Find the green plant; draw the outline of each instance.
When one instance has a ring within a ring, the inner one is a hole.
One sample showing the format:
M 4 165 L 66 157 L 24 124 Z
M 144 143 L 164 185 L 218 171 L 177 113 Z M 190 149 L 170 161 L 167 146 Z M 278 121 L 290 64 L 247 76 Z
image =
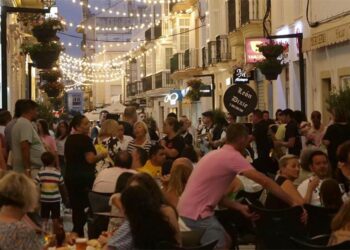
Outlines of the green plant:
M 350 86 L 345 86 L 347 87 L 342 88 L 339 90 L 333 89 L 330 94 L 329 98 L 326 101 L 328 107 L 328 111 L 333 114 L 336 118 L 337 119 L 342 118 L 349 122 L 350 122 Z
M 190 88 L 186 95 L 186 98 L 192 101 L 199 101 L 201 96 L 200 89 L 203 84 L 201 80 L 199 79 L 192 79 L 187 82 L 187 86 Z
M 22 44 L 21 48 L 24 54 L 25 52 L 25 54 L 29 53 L 31 57 L 37 57 L 38 55 L 43 56 L 41 55 L 56 54 L 60 55 L 58 54 L 65 49 L 65 48 L 56 42 L 50 42 L 48 43 L 42 43 L 26 44 Z
M 53 110 L 52 106 L 48 103 L 39 102 L 38 105 L 39 105 L 38 110 L 39 114 L 39 118 L 42 119 L 46 120 L 49 124 L 53 123 L 55 119 L 53 112 Z
M 276 58 L 280 56 L 283 53 L 287 51 L 289 46 L 288 43 L 276 42 L 272 40 L 266 43 L 263 43 L 257 46 L 260 52 L 267 58 Z
M 256 67 L 260 69 L 261 73 L 264 74 L 267 80 L 276 80 L 278 75 L 281 73 L 284 66 L 284 65 L 281 59 L 273 58 L 268 58 L 266 59 L 261 61 L 257 63 L 256 62 Z
M 54 18 L 49 18 L 42 20 L 42 19 L 33 25 L 33 32 L 43 30 L 49 30 L 62 31 L 66 28 L 65 27 L 61 20 Z
M 60 70 L 44 70 L 46 71 L 41 71 L 40 73 L 42 80 L 44 80 L 50 83 L 50 82 L 54 82 L 58 80 L 58 78 L 62 77 L 62 74 Z
M 41 89 L 50 97 L 57 97 L 64 89 L 64 84 L 57 82 L 50 82 L 52 83 L 48 83 L 41 86 L 40 89 Z

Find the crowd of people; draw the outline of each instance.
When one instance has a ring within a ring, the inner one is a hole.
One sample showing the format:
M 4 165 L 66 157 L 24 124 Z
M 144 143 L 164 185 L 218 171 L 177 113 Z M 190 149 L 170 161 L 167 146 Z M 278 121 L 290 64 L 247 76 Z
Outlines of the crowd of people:
M 330 244 L 336 244 L 350 239 L 350 207 L 348 199 L 350 176 L 350 125 L 341 114 L 334 114 L 329 124 L 322 124 L 321 112 L 311 112 L 311 123 L 301 111 L 277 110 L 275 119 L 271 119 L 268 111 L 255 110 L 248 118 L 248 122 L 243 122 L 232 114 L 223 115 L 217 110 L 204 112 L 195 127 L 188 117 L 169 113 L 160 130 L 152 118 L 132 107 L 126 107 L 122 118 L 103 110 L 95 127 L 84 115 L 77 115 L 69 121 L 60 121 L 56 124 L 49 124 L 38 115 L 38 105 L 34 101 L 22 99 L 16 102 L 13 118 L 7 110 L 0 111 L 0 226 L 0 249 L 41 249 L 49 245 L 39 236 L 51 229 L 56 235 L 56 245 L 73 244 L 75 239 L 92 236 L 103 249 L 150 249 L 182 247 L 181 231 L 200 230 L 204 232 L 199 242 L 203 245 L 214 242 L 217 249 L 230 248 L 231 241 L 215 212 L 224 208 L 236 211 L 249 220 L 257 219 L 256 214 L 250 210 L 249 206 L 234 198 L 241 189 L 247 192 L 261 192 L 259 202 L 268 209 L 278 209 L 307 204 L 332 209 L 338 213 L 333 220 Z M 102 228 L 91 230 L 92 224 L 87 223 L 92 204 L 90 192 L 108 196 L 112 216 Z M 64 228 L 62 220 L 62 207 L 71 209 L 73 228 Z M 64 240 L 64 229 L 73 232 Z M 304 211 L 301 220 L 307 224 L 307 215 Z M 34 219 L 36 213 L 40 215 L 41 225 Z

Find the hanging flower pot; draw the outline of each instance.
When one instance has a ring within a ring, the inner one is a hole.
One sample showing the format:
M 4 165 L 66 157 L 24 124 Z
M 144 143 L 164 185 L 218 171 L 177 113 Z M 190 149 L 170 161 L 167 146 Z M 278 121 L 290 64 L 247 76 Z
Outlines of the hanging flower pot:
M 64 88 L 64 85 L 62 83 L 56 82 L 51 82 L 53 83 L 48 83 L 41 86 L 40 89 L 41 89 L 46 93 L 48 97 L 53 98 L 58 97 L 60 95 Z
M 284 65 L 282 62 L 282 60 L 275 58 L 268 58 L 266 59 L 261 61 L 256 64 L 256 67 L 260 69 L 261 73 L 264 74 L 266 79 L 269 80 L 276 80 L 279 74 L 281 73 L 284 66 Z
M 200 89 L 203 84 L 201 80 L 197 79 L 194 79 L 187 82 L 187 86 L 190 88 L 186 95 L 186 98 L 194 102 L 197 101 L 199 101 L 201 97 Z
M 38 23 L 34 25 L 32 31 L 33 35 L 39 42 L 46 43 L 56 40 L 58 40 L 58 38 L 56 35 L 57 31 L 61 31 L 64 30 L 64 26 L 60 20 L 50 18 L 45 20 L 40 20 Z
M 57 70 L 45 70 L 40 72 L 41 80 L 46 81 L 48 83 L 56 82 L 61 76 L 62 76 L 61 71 Z
M 55 63 L 58 59 L 60 54 L 60 52 L 64 50 L 64 47 L 55 42 L 52 42 L 48 43 L 38 43 L 26 46 L 27 47 L 22 48 L 24 53 L 29 53 L 30 56 L 34 64 L 37 68 L 45 69 L 49 69 L 52 68 Z
M 278 57 L 285 52 L 288 51 L 288 43 L 278 43 L 274 41 L 270 41 L 267 43 L 263 43 L 257 46 L 259 48 L 259 52 L 261 52 L 265 58 L 276 58 Z

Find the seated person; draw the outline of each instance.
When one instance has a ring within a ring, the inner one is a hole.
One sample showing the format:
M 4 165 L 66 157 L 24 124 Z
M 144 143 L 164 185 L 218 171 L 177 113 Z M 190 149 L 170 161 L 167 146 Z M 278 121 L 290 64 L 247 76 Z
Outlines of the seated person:
M 7 173 L 1 180 L 0 185 L 0 202 L 1 206 L 0 213 L 0 249 L 6 249 L 27 250 L 25 249 L 38 250 L 43 249 L 43 246 L 35 230 L 22 221 L 22 220 L 27 212 L 31 212 L 38 206 L 39 194 L 34 182 L 26 176 L 15 172 Z
M 307 179 L 302 182 L 298 187 L 298 191 L 305 201 L 307 203 L 316 206 L 321 206 L 320 196 L 319 194 L 321 185 L 323 180 L 327 178 L 329 175 L 330 170 L 328 158 L 324 152 L 320 151 L 314 151 L 309 158 L 309 167 L 313 175 Z
M 115 167 L 108 168 L 104 169 L 100 172 L 99 173 L 96 178 L 93 185 L 92 191 L 102 193 L 114 193 L 116 185 L 118 179 L 121 174 L 127 172 L 131 173 L 135 173 L 137 172 L 131 169 L 132 159 L 130 154 L 126 151 L 121 151 L 119 152 L 118 152 L 114 159 L 114 163 Z
M 165 152 L 164 147 L 159 144 L 154 144 L 150 149 L 149 154 L 149 158 L 145 165 L 142 167 L 137 169 L 138 172 L 146 173 L 151 175 L 153 177 L 159 177 L 161 176 L 162 166 L 165 162 L 166 160 L 166 156 Z
M 350 201 L 344 203 L 337 214 L 335 216 L 332 221 L 331 226 L 332 233 L 330 238 L 329 241 L 328 245 L 331 246 L 339 244 L 345 241 L 349 241 L 350 239 Z
M 325 179 L 322 183 L 320 187 L 320 193 L 319 193 L 321 204 L 323 207 L 337 211 L 339 210 L 343 203 L 342 192 L 337 181 L 333 179 Z
M 146 163 L 148 159 L 148 153 L 145 149 L 138 147 L 136 147 L 131 153 L 132 158 L 132 162 L 131 169 L 135 170 L 136 171 L 140 168 L 144 166 Z
M 280 159 L 279 164 L 279 174 L 275 180 L 277 184 L 281 186 L 282 190 L 286 192 L 291 197 L 295 204 L 300 205 L 304 204 L 304 200 L 298 192 L 294 185 L 293 186 L 293 181 L 299 176 L 300 168 L 300 164 L 297 156 L 291 155 L 286 155 Z M 271 193 L 268 193 L 266 199 L 265 207 L 272 209 L 281 209 L 291 207 L 289 205 Z
M 173 162 L 170 174 L 169 181 L 164 183 L 163 193 L 168 202 L 174 207 L 177 207 L 177 205 L 179 198 L 184 190 L 187 183 L 187 181 L 191 174 L 193 169 L 193 166 L 191 162 L 185 158 L 181 160 L 183 158 L 179 158 Z

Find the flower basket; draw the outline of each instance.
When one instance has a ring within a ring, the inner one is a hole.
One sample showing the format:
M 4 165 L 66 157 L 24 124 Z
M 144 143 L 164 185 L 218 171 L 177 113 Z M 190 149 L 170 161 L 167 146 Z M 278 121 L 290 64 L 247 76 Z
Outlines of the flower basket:
M 275 58 L 268 58 L 257 63 L 256 66 L 256 67 L 260 69 L 261 73 L 264 74 L 266 79 L 269 80 L 276 80 L 279 74 L 281 73 L 284 66 L 284 65 L 282 62 L 282 60 Z
M 56 40 L 58 40 L 58 38 L 56 35 L 57 31 L 61 31 L 64 30 L 64 27 L 60 20 L 56 19 L 53 19 L 49 18 L 35 25 L 34 26 L 32 30 L 33 35 L 39 42 L 46 43 Z
M 194 102 L 195 101 L 199 101 L 201 97 L 200 89 L 203 84 L 201 80 L 195 79 L 194 79 L 187 82 L 187 86 L 190 88 L 187 94 L 186 93 L 186 98 Z
M 271 42 L 261 44 L 257 46 L 259 48 L 259 52 L 261 52 L 264 56 L 266 58 L 276 58 L 288 50 L 288 43 L 278 43 L 273 41 L 269 41 Z
M 52 68 L 56 61 L 57 61 L 61 51 L 65 50 L 62 46 L 55 42 L 51 42 L 49 43 L 39 43 L 30 45 L 24 48 L 23 49 L 24 53 L 29 53 L 30 56 L 33 62 L 37 68 L 46 69 Z
M 60 71 L 58 70 L 44 70 L 46 71 L 42 71 L 40 72 L 41 78 L 41 79 L 49 83 L 56 82 L 62 75 Z
M 60 95 L 64 88 L 64 85 L 62 83 L 56 82 L 51 82 L 53 83 L 48 83 L 41 86 L 40 89 L 42 89 L 47 95 L 47 96 L 52 98 L 57 97 Z

